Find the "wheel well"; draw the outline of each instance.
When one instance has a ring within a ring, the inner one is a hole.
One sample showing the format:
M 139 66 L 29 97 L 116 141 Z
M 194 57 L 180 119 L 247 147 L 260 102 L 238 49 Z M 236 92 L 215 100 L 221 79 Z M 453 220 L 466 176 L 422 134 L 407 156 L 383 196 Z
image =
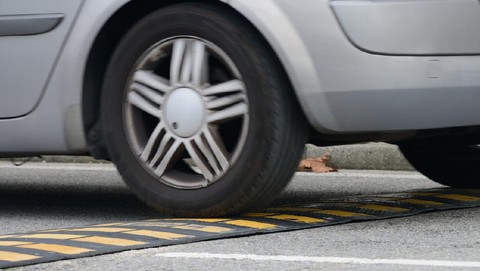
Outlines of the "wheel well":
M 88 150 L 93 157 L 100 159 L 109 159 L 102 137 L 102 133 L 99 118 L 100 100 L 103 82 L 104 77 L 111 57 L 117 45 L 123 37 L 133 25 L 146 15 L 164 7 L 174 4 L 192 2 L 208 3 L 222 6 L 227 10 L 240 17 L 248 24 L 254 28 L 270 48 L 272 53 L 280 65 L 280 60 L 264 37 L 252 23 L 242 15 L 227 4 L 217 0 L 166 0 L 162 1 L 152 0 L 134 0 L 129 2 L 115 13 L 105 24 L 100 31 L 95 40 L 90 51 L 85 70 L 82 100 L 84 127 L 87 137 Z

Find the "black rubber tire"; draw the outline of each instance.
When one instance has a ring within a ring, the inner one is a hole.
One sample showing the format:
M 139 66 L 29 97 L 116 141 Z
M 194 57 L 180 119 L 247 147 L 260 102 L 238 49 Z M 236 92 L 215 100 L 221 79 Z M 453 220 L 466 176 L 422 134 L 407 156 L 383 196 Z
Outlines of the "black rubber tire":
M 256 30 L 239 16 L 220 6 L 203 3 L 187 3 L 173 5 L 154 12 L 137 23 L 122 40 L 114 53 L 106 74 L 103 88 L 101 104 L 101 120 L 109 154 L 127 184 L 139 198 L 160 212 L 180 216 L 208 217 L 230 215 L 262 207 L 272 200 L 288 183 L 293 175 L 304 148 L 308 129 L 306 121 L 293 93 L 291 86 L 284 71 L 270 48 Z M 193 35 L 213 43 L 224 51 L 236 65 L 245 83 L 249 102 L 249 126 L 244 148 L 235 163 L 220 180 L 204 188 L 187 190 L 177 189 L 164 184 L 147 172 L 130 149 L 124 130 L 122 107 L 125 97 L 126 81 L 137 59 L 147 48 L 161 40 L 175 35 Z
M 448 146 L 444 145 L 401 145 L 400 149 L 408 161 L 421 173 L 432 180 L 441 184 L 457 188 L 480 188 L 480 150 L 477 146 L 459 145 Z

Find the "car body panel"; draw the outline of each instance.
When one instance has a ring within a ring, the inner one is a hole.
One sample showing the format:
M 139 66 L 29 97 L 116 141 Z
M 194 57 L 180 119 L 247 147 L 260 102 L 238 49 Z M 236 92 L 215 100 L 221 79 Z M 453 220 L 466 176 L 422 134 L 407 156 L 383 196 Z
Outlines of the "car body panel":
M 0 85 L 2 96 L 0 100 L 0 118 L 11 118 L 28 114 L 35 106 L 39 100 L 44 90 L 53 67 L 62 49 L 64 41 L 79 9 L 84 0 L 73 0 L 69 1 L 57 0 L 46 0 L 42 1 L 30 0 L 3 0 L 0 4 L 0 23 L 3 23 L 3 29 L 0 33 Z
M 12 155 L 19 153 L 81 153 L 87 151 L 82 114 L 82 93 L 85 68 L 90 49 L 99 31 L 112 14 L 129 0 L 109 1 L 86 0 L 72 30 L 73 34 L 68 39 L 55 67 L 45 93 L 41 101 L 32 113 L 22 117 L 8 120 L 0 120 L 0 137 L 5 138 L 0 144 L 0 151 Z
M 253 0 L 235 0 L 231 3 L 259 29 L 273 47 L 288 73 L 303 109 L 312 126 L 321 133 L 358 133 L 384 131 L 396 131 L 479 125 L 480 103 L 480 56 L 385 56 L 367 53 L 355 47 L 345 35 L 330 7 L 330 1 L 306 0 L 302 1 L 309 9 L 298 8 L 298 2 L 283 0 L 268 0 L 257 3 Z M 274 6 L 282 12 L 266 12 Z M 284 21 L 282 27 L 268 27 L 280 24 L 276 21 Z M 439 1 L 431 0 L 431 6 Z M 389 1 L 373 1 L 378 4 Z
M 380 54 L 395 55 L 457 55 L 480 54 L 480 33 L 478 29 L 480 25 L 480 4 L 478 0 L 444 0 L 440 1 L 424 0 L 411 1 L 399 0 L 382 1 L 354 0 L 333 0 L 331 5 L 348 38 L 358 47 L 368 52 Z
M 321 133 L 336 134 L 351 134 L 381 131 L 392 132 L 411 130 L 480 125 L 480 56 L 393 56 L 373 54 L 360 50 L 346 35 L 331 8 L 331 2 L 327 0 L 304 0 L 300 1 L 282 0 L 228 0 L 224 1 L 251 22 L 266 39 L 278 57 L 291 81 L 300 104 L 312 127 Z M 29 76 L 30 81 L 36 80 L 35 88 L 25 88 L 25 95 L 11 94 L 0 80 L 1 103 L 7 103 L 6 97 L 11 97 L 8 103 L 23 105 L 22 110 L 0 108 L 0 116 L 21 116 L 8 119 L 0 119 L 0 152 L 4 154 L 43 153 L 83 153 L 88 152 L 82 115 L 82 96 L 85 68 L 92 45 L 103 26 L 115 12 L 130 1 L 126 0 L 85 0 L 77 19 L 63 47 L 56 47 L 59 53 L 54 64 L 43 59 L 34 66 L 49 65 L 53 70 Z M 17 81 L 27 75 L 25 68 L 20 65 L 21 77 L 5 64 L 4 59 L 12 59 L 0 52 L 0 78 L 12 77 Z M 52 34 L 67 25 L 62 22 L 57 29 L 44 35 Z M 78 0 L 65 5 L 81 4 Z M 42 87 L 48 81 L 42 97 Z M 430 0 L 432 4 L 443 0 Z

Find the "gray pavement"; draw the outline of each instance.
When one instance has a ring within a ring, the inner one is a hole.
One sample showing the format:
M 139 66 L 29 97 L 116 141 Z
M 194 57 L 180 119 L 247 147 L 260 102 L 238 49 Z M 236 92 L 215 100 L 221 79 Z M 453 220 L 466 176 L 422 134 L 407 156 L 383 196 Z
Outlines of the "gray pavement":
M 20 268 L 14 270 L 240 270 L 467 270 L 479 270 L 479 267 L 467 267 L 473 262 L 479 266 L 480 232 L 478 228 L 480 208 L 474 208 L 423 214 L 416 216 L 317 228 L 313 229 L 203 242 L 119 253 L 109 255 L 43 264 Z M 28 164 L 22 167 L 13 167 L 7 163 L 0 163 L 0 200 L 2 207 L 0 214 L 0 234 L 64 227 L 76 227 L 99 223 L 128 221 L 148 218 L 159 217 L 131 195 L 111 165 L 61 164 Z M 397 192 L 413 189 L 430 188 L 439 186 L 416 172 L 408 171 L 370 171 L 342 170 L 337 173 L 320 174 L 298 173 L 288 187 L 272 204 L 277 205 L 287 203 L 312 203 L 320 199 Z M 336 263 L 325 261 L 325 257 L 335 257 Z M 452 262 L 458 266 L 450 266 Z

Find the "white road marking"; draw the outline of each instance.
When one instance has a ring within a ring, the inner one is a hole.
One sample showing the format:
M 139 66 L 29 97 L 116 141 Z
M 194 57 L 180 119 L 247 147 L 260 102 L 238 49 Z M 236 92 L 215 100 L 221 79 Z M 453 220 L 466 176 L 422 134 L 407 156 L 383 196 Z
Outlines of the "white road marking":
M 341 257 L 320 257 L 298 256 L 274 255 L 239 254 L 223 254 L 201 253 L 187 253 L 174 252 L 170 253 L 162 253 L 156 254 L 157 257 L 172 258 L 199 259 L 239 260 L 266 261 L 293 262 L 302 262 L 325 263 L 354 264 L 376 264 L 399 265 L 420 266 L 443 267 L 480 267 L 480 262 L 460 261 L 430 260 L 398 259 L 377 259 Z
M 326 177 L 351 177 L 374 178 L 387 178 L 410 179 L 428 179 L 428 178 L 419 173 L 402 171 L 401 173 L 373 173 L 367 172 L 365 173 L 360 170 L 353 172 L 349 171 L 345 172 L 343 171 L 332 173 L 317 173 L 301 172 L 295 173 L 301 175 L 303 174 L 308 175 L 316 175 L 321 178 Z
M 111 164 L 78 164 L 58 163 L 60 164 L 52 163 L 44 163 L 46 164 L 38 163 L 26 164 L 19 166 L 15 166 L 10 163 L 0 163 L 0 168 L 9 169 L 33 170 L 52 170 L 73 171 L 77 170 L 82 171 L 116 171 L 116 168 Z
M 11 168 L 38 170 L 74 170 L 89 171 L 87 170 L 96 171 L 116 171 L 114 164 L 76 163 L 41 163 L 35 162 L 29 163 L 19 166 L 15 166 L 9 162 L 3 161 L 5 162 L 0 162 L 0 168 L 6 168 L 13 169 Z M 420 173 L 403 171 L 395 174 L 395 171 L 383 171 L 386 173 L 376 173 L 370 170 L 362 172 L 362 170 L 340 170 L 340 172 L 319 174 L 320 173 L 297 172 L 298 175 L 315 175 L 320 178 L 329 177 L 346 177 L 377 178 L 387 178 L 410 179 L 428 179 Z

